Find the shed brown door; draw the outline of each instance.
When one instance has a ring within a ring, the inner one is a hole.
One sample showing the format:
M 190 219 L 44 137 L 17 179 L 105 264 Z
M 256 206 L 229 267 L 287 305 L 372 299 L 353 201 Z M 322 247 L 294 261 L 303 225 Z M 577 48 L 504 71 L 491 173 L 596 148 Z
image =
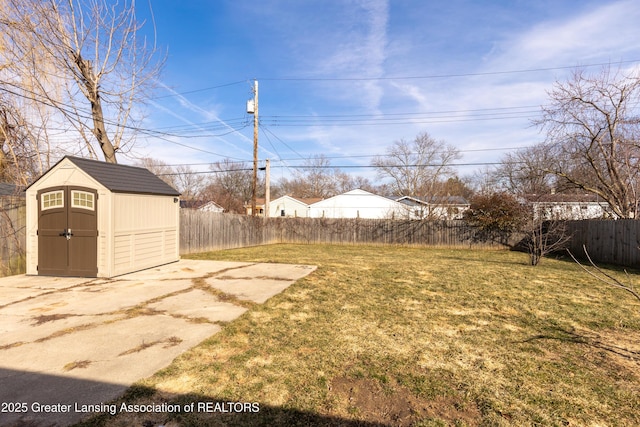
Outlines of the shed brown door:
M 79 187 L 64 186 L 44 189 L 38 192 L 38 275 L 97 277 L 97 192 L 91 189 Z

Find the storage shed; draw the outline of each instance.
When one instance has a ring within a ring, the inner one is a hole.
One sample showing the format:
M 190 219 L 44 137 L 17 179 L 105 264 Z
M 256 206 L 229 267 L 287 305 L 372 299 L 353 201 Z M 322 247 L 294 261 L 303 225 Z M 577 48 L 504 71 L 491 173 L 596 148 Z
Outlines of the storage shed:
M 75 276 L 84 277 L 111 277 L 177 261 L 179 260 L 179 193 L 147 169 L 66 156 L 26 189 L 27 264 L 26 271 L 29 275 Z

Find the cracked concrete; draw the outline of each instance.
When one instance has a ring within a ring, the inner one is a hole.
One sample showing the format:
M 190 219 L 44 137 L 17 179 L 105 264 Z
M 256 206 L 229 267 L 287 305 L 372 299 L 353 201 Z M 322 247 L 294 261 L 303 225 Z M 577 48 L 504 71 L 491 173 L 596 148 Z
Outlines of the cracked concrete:
M 115 398 L 134 382 L 150 375 L 168 365 L 181 353 L 221 330 L 223 324 L 240 316 L 254 304 L 260 304 L 314 270 L 312 266 L 183 260 L 175 263 L 110 279 L 62 278 L 35 276 L 15 276 L 0 279 L 0 402 L 26 402 L 27 413 L 0 412 L 0 426 L 28 423 L 32 426 L 45 425 L 66 426 L 90 414 L 75 411 L 49 412 L 34 412 L 38 404 L 84 405 L 105 403 Z

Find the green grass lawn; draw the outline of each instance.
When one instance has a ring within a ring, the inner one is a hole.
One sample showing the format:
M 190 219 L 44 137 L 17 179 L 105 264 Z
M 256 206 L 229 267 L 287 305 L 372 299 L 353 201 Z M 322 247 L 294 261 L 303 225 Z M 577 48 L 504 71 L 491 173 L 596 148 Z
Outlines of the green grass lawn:
M 481 251 L 369 246 L 275 245 L 194 255 L 195 259 L 293 263 L 318 265 L 318 270 L 224 327 L 222 331 L 175 360 L 173 364 L 129 390 L 126 402 L 259 402 L 259 413 L 144 414 L 97 418 L 87 424 L 111 426 L 140 425 L 192 426 L 215 425 L 389 425 L 448 426 L 555 425 L 640 426 L 640 304 L 629 295 L 594 280 L 572 262 L 544 259 L 538 267 L 530 267 L 526 254 L 503 251 Z M 607 270 L 621 279 L 640 285 L 638 273 L 626 278 L 621 271 Z

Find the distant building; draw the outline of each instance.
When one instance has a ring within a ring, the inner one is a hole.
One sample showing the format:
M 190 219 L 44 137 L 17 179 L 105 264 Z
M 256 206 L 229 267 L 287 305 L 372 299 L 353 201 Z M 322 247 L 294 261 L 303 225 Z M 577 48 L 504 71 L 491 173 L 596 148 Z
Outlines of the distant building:
M 13 207 L 17 205 L 23 205 L 25 202 L 25 196 L 24 187 L 16 185 L 12 183 L 0 183 L 0 207 L 7 209 Z
M 205 202 L 198 207 L 197 210 L 202 211 L 208 212 L 223 213 L 225 209 L 214 201 L 207 201 L 209 202 Z
M 465 211 L 469 209 L 470 203 L 464 198 L 460 196 L 434 196 L 426 198 L 419 198 L 408 196 L 402 196 L 396 200 L 406 206 L 409 212 L 411 219 L 432 219 L 449 220 L 462 219 Z
M 256 198 L 256 216 L 264 216 L 265 208 L 265 199 L 263 198 Z M 252 205 L 251 201 L 247 201 L 249 202 L 245 202 L 243 206 L 245 210 L 246 215 L 252 216 Z
M 270 217 L 309 217 L 309 206 L 322 200 L 322 198 L 301 198 L 288 195 L 286 195 L 270 201 L 269 212 Z
M 530 203 L 532 207 L 535 220 L 541 218 L 545 220 L 577 220 L 594 219 L 617 218 L 606 201 L 594 194 L 588 193 L 579 194 L 561 193 L 545 194 L 540 195 L 532 194 L 524 196 L 524 201 Z
M 374 219 L 393 218 L 401 218 L 406 217 L 406 209 L 404 205 L 394 200 L 365 191 L 360 189 L 356 189 L 309 205 L 309 216 L 317 218 L 323 217 L 328 218 L 370 218 Z
M 224 212 L 224 208 L 215 202 L 213 201 L 191 200 L 180 200 L 180 207 L 183 209 L 192 209 L 201 211 L 221 213 Z

